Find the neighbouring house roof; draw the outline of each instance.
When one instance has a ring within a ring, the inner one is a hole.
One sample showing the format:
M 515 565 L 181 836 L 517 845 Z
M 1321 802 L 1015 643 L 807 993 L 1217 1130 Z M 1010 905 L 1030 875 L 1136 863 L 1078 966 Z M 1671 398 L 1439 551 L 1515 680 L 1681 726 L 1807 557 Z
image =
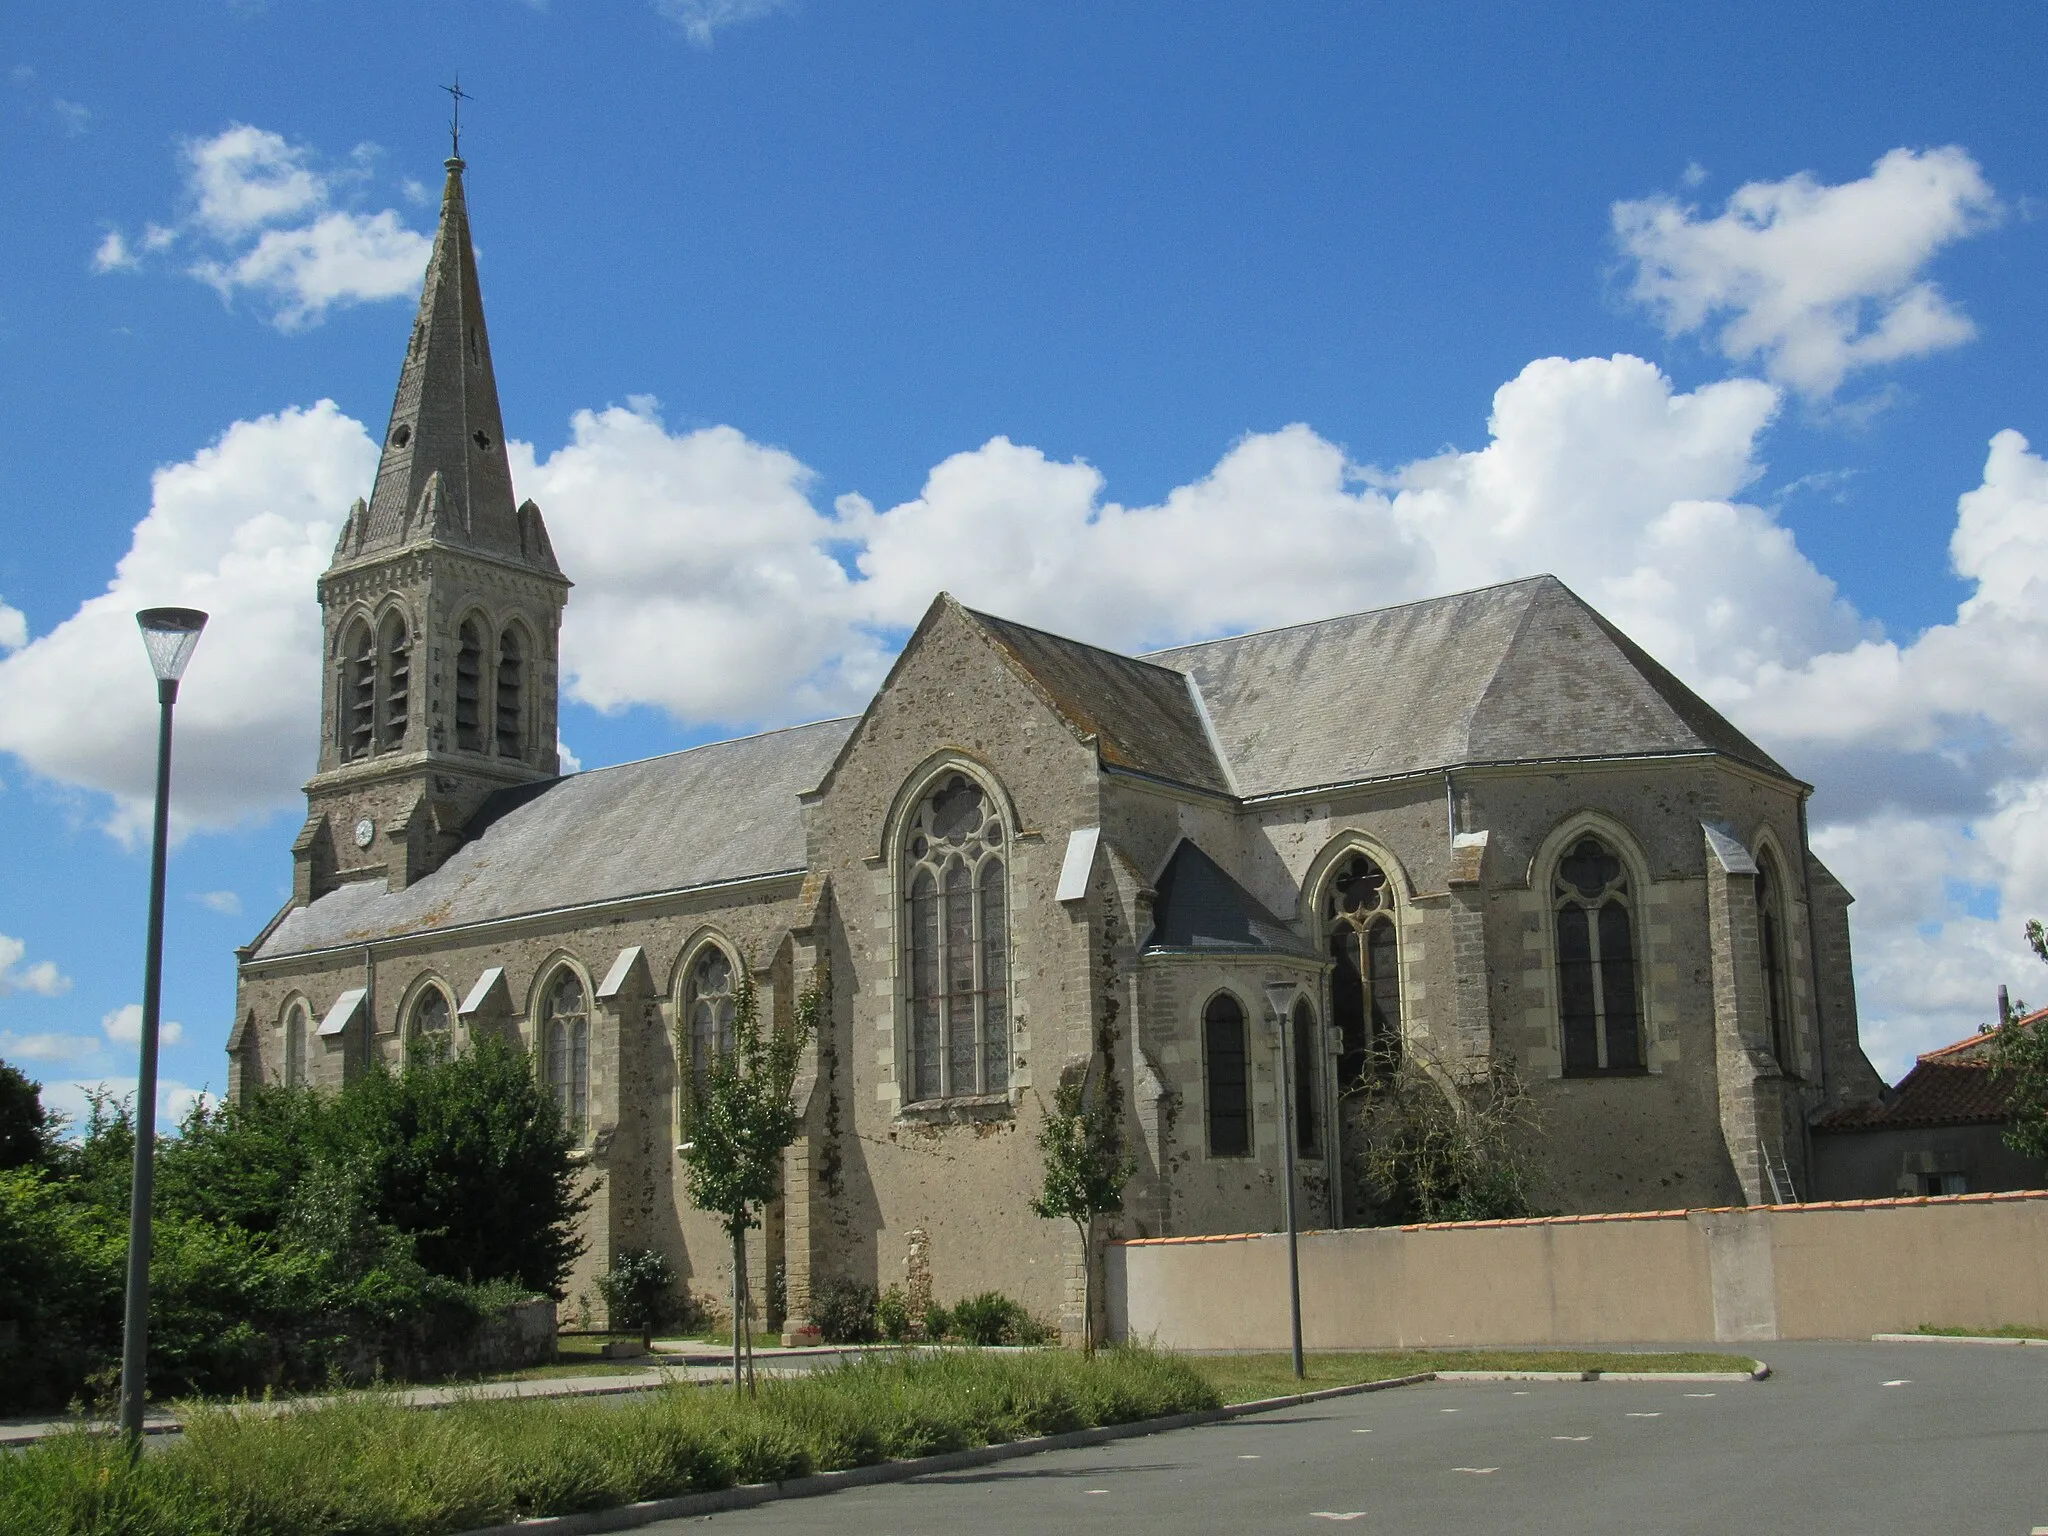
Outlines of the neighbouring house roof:
M 1193 675 L 1241 794 L 1256 796 L 1421 773 L 1465 764 L 1716 752 L 1782 775 L 1782 766 L 1554 577 L 1543 576 L 1381 610 L 1155 652 L 1145 659 Z
M 1921 1056 L 1912 1069 L 1883 1102 L 1837 1109 L 1815 1122 L 1815 1130 L 1834 1132 L 1873 1131 L 2003 1123 L 2009 1116 L 2010 1081 L 1997 1079 L 1987 1059 L 1956 1060 L 1949 1054 L 1990 1038 L 1979 1036 Z
M 1272 913 L 1190 839 L 1179 841 L 1158 881 L 1153 908 L 1153 927 L 1142 948 L 1147 951 L 1239 951 L 1312 955 L 1315 949 Z
M 484 804 L 465 843 L 442 867 L 403 891 L 389 891 L 381 881 L 348 883 L 284 917 L 253 956 L 264 959 L 529 913 L 802 870 L 806 851 L 798 795 L 817 784 L 854 725 L 849 718 L 751 736 L 500 792 Z

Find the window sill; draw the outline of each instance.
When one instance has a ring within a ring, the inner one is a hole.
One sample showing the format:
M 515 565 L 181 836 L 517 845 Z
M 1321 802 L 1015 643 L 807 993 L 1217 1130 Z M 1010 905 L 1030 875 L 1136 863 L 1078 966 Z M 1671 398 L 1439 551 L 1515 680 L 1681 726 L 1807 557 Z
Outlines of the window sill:
M 992 1094 L 968 1095 L 945 1099 L 919 1101 L 901 1106 L 895 1117 L 900 1122 L 941 1125 L 977 1123 L 1013 1119 L 1015 1111 L 1009 1092 Z

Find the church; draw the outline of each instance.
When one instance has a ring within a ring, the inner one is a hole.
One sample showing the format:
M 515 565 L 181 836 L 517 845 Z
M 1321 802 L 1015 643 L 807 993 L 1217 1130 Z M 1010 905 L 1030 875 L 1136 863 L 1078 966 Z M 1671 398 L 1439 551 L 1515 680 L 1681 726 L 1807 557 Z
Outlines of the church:
M 1082 1253 L 1070 1223 L 1037 1218 L 1038 1130 L 1057 1083 L 1082 1073 L 1117 1085 L 1136 1166 L 1123 1211 L 1096 1239 L 1274 1230 L 1290 1160 L 1304 1226 L 1355 1223 L 1365 1208 L 1342 1105 L 1356 1085 L 1405 1061 L 1446 1085 L 1499 1069 L 1516 1074 L 1539 1121 L 1539 1203 L 1569 1213 L 1780 1202 L 1808 1193 L 1812 1121 L 1880 1092 L 1859 1042 L 1845 891 L 1808 847 L 1805 785 L 1553 576 L 1133 657 L 1040 631 L 937 595 L 864 712 L 564 776 L 557 757 L 558 626 L 572 591 L 535 504 L 515 500 L 458 159 L 450 159 L 435 243 L 371 494 L 351 508 L 317 593 L 324 620 L 319 748 L 287 906 L 241 951 L 229 1091 L 267 1082 L 336 1086 L 426 1037 L 519 1041 L 575 1130 L 592 1192 L 571 1306 L 621 1252 L 661 1248 L 700 1296 L 726 1295 L 730 1251 L 714 1222 L 688 1204 L 676 1151 L 694 1077 L 729 1041 L 735 983 L 752 978 L 767 1019 L 788 1027 L 800 992 L 824 977 L 826 1010 L 797 1089 L 804 1122 L 751 1262 L 769 1326 L 804 1333 L 813 1292 L 834 1281 L 927 1283 L 942 1302 L 996 1289 L 1077 1330 Z

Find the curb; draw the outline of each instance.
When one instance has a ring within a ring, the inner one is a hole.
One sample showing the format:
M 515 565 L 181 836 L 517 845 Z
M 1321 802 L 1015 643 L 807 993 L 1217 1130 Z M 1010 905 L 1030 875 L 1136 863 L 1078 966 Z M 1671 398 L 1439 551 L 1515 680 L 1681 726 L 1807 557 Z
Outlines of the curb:
M 1433 1373 L 1436 1380 L 1451 1383 L 1473 1383 L 1518 1381 L 1551 1383 L 1606 1382 L 1639 1383 L 1672 1382 L 1688 1383 L 1711 1382 L 1737 1383 L 1764 1380 L 1772 1373 L 1768 1364 L 1758 1360 L 1749 1372 L 1637 1372 L 1590 1369 L 1576 1372 L 1516 1371 L 1442 1371 Z
M 1962 1335 L 1881 1333 L 1870 1336 L 1873 1342 L 1898 1343 L 1927 1343 L 2024 1347 L 2048 1347 L 2048 1337 L 2019 1337 L 1992 1335 L 1978 1336 Z
M 781 1483 L 754 1484 L 573 1514 L 539 1517 L 463 1532 L 460 1536 L 577 1536 L 630 1529 L 663 1520 L 724 1512 L 786 1499 L 818 1496 L 851 1488 L 904 1481 L 936 1473 L 981 1466 L 1049 1451 L 1087 1446 L 1213 1423 L 1323 1400 L 1424 1383 L 1435 1378 L 1435 1373 L 1424 1373 L 1230 1405 L 1216 1409 L 1093 1428 L 972 1449 L 818 1474 Z

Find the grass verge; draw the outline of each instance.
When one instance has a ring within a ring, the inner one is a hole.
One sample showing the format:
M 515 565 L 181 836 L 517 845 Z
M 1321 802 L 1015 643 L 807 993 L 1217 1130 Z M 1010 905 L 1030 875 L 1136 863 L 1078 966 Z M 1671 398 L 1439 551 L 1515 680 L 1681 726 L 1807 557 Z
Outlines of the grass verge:
M 1923 1324 L 1911 1331 L 1923 1335 L 1954 1337 L 2048 1338 L 2048 1325 L 2007 1324 L 1975 1327 L 1943 1326 Z
M 1572 1351 L 1427 1350 L 1423 1351 L 1317 1352 L 1305 1356 L 1306 1379 L 1300 1382 L 1293 1376 L 1290 1357 L 1284 1354 L 1215 1355 L 1192 1357 L 1187 1361 L 1230 1403 L 1393 1378 L 1429 1371 L 1512 1371 L 1749 1372 L 1756 1364 L 1750 1357 L 1731 1354 L 1688 1352 L 1652 1353 Z
M 613 1403 L 467 1400 L 435 1413 L 403 1409 L 390 1394 L 372 1394 L 277 1416 L 243 1416 L 221 1406 L 191 1409 L 183 1438 L 131 1463 L 119 1441 L 75 1431 L 0 1459 L 0 1533 L 25 1536 L 437 1536 L 527 1516 L 564 1513 L 796 1476 L 1218 1406 L 1218 1390 L 1184 1358 L 1136 1348 L 1106 1351 L 1092 1362 L 1061 1350 L 990 1356 L 968 1353 L 851 1363 L 801 1379 L 767 1382 L 751 1400 L 713 1389 L 677 1387 Z

